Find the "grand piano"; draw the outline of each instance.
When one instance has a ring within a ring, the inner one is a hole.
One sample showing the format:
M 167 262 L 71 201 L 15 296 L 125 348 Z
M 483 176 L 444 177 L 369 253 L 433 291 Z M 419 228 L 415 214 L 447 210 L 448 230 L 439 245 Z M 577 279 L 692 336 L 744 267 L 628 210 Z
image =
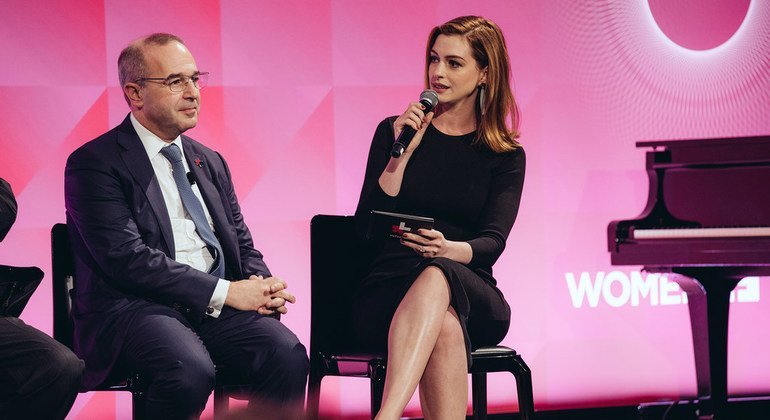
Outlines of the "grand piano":
M 649 194 L 646 206 L 640 215 L 633 219 L 612 221 L 608 227 L 608 243 L 612 265 L 642 265 L 647 272 L 666 273 L 670 280 L 676 281 L 687 294 L 695 357 L 699 419 L 725 419 L 727 410 L 727 351 L 729 294 L 744 276 L 770 276 L 770 136 L 755 137 L 637 142 L 637 147 L 646 149 L 646 169 L 649 180 Z

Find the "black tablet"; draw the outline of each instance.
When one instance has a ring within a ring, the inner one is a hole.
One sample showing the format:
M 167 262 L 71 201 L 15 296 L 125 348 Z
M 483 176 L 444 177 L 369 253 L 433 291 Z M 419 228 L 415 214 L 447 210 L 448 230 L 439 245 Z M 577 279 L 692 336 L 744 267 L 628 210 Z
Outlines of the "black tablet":
M 370 217 L 367 233 L 367 240 L 380 240 L 391 239 L 400 240 L 403 234 L 409 232 L 415 233 L 419 229 L 432 229 L 434 224 L 434 218 L 399 213 L 371 210 Z

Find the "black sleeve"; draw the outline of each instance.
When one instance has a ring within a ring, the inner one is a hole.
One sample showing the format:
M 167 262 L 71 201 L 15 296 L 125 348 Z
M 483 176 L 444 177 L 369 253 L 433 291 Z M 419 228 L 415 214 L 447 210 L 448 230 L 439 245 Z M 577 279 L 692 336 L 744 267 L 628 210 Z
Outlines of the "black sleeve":
M 389 117 L 382 121 L 378 126 L 373 137 L 368 157 L 365 175 L 359 200 L 355 215 L 359 234 L 363 236 L 368 222 L 370 210 L 376 210 L 389 211 L 395 209 L 397 197 L 387 195 L 379 185 L 379 178 L 390 160 L 390 153 L 394 139 L 393 123 L 396 117 Z
M 17 213 L 17 203 L 10 185 L 8 182 L 1 178 L 0 179 L 0 242 L 4 239 L 16 219 Z
M 514 223 L 518 213 L 525 172 L 526 159 L 523 147 L 504 156 L 496 169 L 489 189 L 488 198 L 479 221 L 478 236 L 468 241 L 473 251 L 473 255 L 469 266 L 491 267 L 503 252 L 507 238 Z

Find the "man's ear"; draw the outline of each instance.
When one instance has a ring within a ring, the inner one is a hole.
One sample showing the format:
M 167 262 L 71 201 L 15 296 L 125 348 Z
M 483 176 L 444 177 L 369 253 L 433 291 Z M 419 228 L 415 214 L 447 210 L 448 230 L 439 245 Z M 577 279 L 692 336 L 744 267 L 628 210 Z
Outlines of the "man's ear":
M 135 106 L 141 107 L 143 100 L 143 96 L 141 88 L 138 84 L 134 83 L 126 83 L 123 87 L 124 94 L 130 103 Z

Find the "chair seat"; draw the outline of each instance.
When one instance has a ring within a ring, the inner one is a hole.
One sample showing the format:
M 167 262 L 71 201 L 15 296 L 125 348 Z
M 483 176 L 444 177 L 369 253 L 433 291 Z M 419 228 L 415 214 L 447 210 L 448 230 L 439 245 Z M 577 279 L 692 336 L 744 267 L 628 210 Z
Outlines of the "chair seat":
M 130 391 L 128 392 L 143 394 L 147 387 L 145 382 L 140 374 L 137 373 L 133 373 L 125 376 L 117 377 L 113 380 L 105 382 L 93 389 L 85 390 L 81 390 L 81 392 L 92 391 Z
M 518 354 L 515 350 L 505 346 L 491 346 L 487 347 L 481 347 L 473 350 L 472 354 L 474 358 L 481 357 L 492 357 L 499 356 L 506 357 Z
M 330 375 L 339 376 L 352 376 L 367 377 L 369 376 L 373 365 L 379 365 L 384 366 L 386 362 L 385 354 L 377 353 L 344 353 L 322 358 L 326 363 L 326 370 Z
M 323 358 L 326 363 L 326 371 L 335 373 L 327 373 L 332 375 L 347 376 L 367 376 L 371 365 L 375 363 L 385 365 L 387 359 L 385 354 L 381 353 L 370 353 L 363 352 L 359 353 L 344 353 L 332 355 Z M 497 359 L 504 359 L 514 357 L 518 355 L 515 350 L 505 346 L 490 346 L 478 348 L 472 352 L 472 358 L 475 366 L 478 362 L 484 363 Z M 474 372 L 473 366 L 471 368 L 469 374 Z
M 493 371 L 511 371 L 511 364 L 514 364 L 526 366 L 521 357 L 515 350 L 505 346 L 491 346 L 489 347 L 482 347 L 477 349 L 472 352 L 472 364 L 469 369 L 470 374 Z
M 88 391 L 127 391 L 134 392 L 135 388 L 131 385 L 129 385 L 128 381 L 124 380 L 119 382 L 106 384 L 101 385 L 93 389 Z

